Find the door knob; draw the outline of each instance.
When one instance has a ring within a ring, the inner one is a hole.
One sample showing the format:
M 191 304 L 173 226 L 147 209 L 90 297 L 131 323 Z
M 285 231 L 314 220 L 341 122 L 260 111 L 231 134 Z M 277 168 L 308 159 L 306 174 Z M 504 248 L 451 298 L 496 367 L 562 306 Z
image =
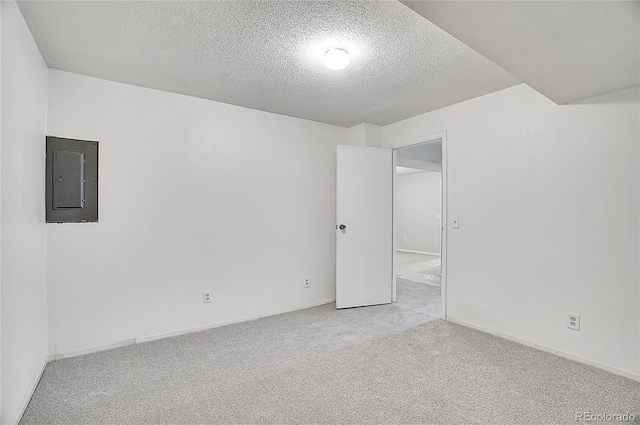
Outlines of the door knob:
M 346 225 L 342 224 L 340 224 L 339 227 L 340 230 L 344 231 L 346 229 Z

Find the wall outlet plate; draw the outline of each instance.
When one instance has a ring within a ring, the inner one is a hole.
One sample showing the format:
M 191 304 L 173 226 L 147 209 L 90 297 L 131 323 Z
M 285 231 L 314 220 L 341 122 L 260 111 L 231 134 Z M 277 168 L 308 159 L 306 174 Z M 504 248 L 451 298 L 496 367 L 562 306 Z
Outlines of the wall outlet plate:
M 580 329 L 580 315 L 578 314 L 572 313 L 568 313 L 567 320 L 567 327 L 570 329 L 579 331 Z
M 211 301 L 211 291 L 207 291 L 203 292 L 203 303 L 210 303 Z
M 459 217 L 455 216 L 451 218 L 451 228 L 459 228 Z
M 310 286 L 310 280 L 309 276 L 305 276 L 303 279 L 303 282 L 304 288 L 309 288 Z

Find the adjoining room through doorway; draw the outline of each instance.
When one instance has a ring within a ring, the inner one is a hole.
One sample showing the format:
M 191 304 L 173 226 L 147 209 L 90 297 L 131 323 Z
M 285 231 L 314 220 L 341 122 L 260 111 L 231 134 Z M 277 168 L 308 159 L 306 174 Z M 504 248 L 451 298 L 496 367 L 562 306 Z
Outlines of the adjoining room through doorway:
M 434 318 L 442 318 L 442 264 L 441 259 L 442 219 L 442 141 L 435 141 L 398 149 L 396 158 L 395 199 L 395 236 L 396 240 L 395 263 L 395 270 L 397 302 L 415 304 L 417 308 Z

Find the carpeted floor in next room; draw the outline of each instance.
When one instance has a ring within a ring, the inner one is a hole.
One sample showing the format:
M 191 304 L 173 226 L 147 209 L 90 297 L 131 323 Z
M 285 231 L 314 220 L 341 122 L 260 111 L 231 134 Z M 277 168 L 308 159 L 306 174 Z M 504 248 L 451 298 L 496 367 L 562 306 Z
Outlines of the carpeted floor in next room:
M 640 413 L 640 383 L 435 318 L 430 308 L 416 301 L 416 297 L 427 297 L 430 286 L 398 281 L 398 304 L 336 311 L 333 304 L 171 338 L 58 361 L 49 364 L 20 424 L 256 424 L 363 423 L 397 424 L 414 423 L 439 424 L 575 424 L 575 412 Z
M 400 277 L 404 279 L 427 284 L 440 286 L 441 282 L 441 259 L 439 255 L 435 255 L 411 252 L 396 251 L 396 265 L 395 270 L 396 276 Z

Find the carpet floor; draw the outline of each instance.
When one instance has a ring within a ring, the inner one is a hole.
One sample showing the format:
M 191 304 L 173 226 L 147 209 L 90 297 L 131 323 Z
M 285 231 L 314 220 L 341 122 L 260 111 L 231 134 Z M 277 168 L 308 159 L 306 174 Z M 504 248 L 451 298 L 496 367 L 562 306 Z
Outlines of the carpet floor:
M 452 323 L 441 321 L 414 298 L 424 296 L 413 282 L 398 282 L 398 304 L 336 311 L 333 304 L 180 336 L 52 362 L 47 367 L 20 424 L 309 424 L 313 423 L 364 424 L 574 424 L 576 412 L 638 413 L 640 418 L 640 383 Z
M 441 257 L 438 255 L 423 254 L 400 251 L 396 251 L 396 265 L 395 270 L 396 276 L 409 280 L 434 285 L 441 285 Z

